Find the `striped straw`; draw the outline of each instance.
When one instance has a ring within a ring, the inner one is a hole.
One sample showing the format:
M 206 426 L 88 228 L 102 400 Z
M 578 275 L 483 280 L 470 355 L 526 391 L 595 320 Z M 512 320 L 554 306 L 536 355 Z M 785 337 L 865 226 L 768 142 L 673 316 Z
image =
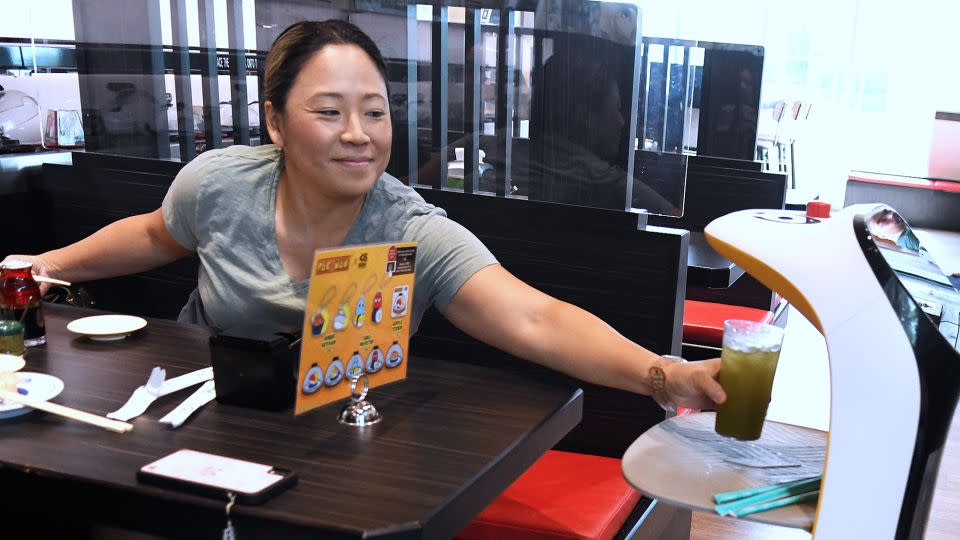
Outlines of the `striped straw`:
M 715 511 L 720 515 L 732 515 L 741 510 L 752 506 L 786 497 L 799 495 L 818 490 L 820 486 L 821 478 L 817 477 L 780 485 L 768 486 L 764 486 L 771 488 L 751 496 L 741 498 L 725 504 L 720 504 L 715 506 Z
M 742 489 L 733 491 L 715 493 L 714 499 L 717 504 L 720 504 L 757 495 L 778 489 L 795 485 L 810 483 L 820 480 L 821 476 L 815 476 L 791 481 Z
M 746 507 L 729 513 L 731 516 L 739 518 L 751 514 L 809 501 L 816 500 L 819 495 L 819 490 L 782 498 L 751 506 Z

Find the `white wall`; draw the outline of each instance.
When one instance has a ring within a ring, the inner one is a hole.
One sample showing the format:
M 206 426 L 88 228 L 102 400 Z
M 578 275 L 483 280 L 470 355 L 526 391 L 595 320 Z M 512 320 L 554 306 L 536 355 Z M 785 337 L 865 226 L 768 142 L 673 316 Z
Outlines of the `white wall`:
M 921 0 L 906 2 L 886 0 L 807 0 L 803 2 L 769 2 L 765 0 L 730 0 L 722 3 L 709 0 L 637 0 L 643 11 L 643 35 L 762 45 L 766 48 L 762 102 L 767 106 L 779 99 L 813 104 L 809 123 L 797 126 L 798 187 L 812 194 L 819 194 L 834 204 L 841 203 L 848 169 L 918 175 L 926 175 L 935 110 L 960 111 L 960 71 L 956 67 L 956 25 L 960 18 L 960 2 Z
M 0 37 L 15 37 L 43 39 L 71 40 L 75 39 L 73 21 L 72 0 L 31 0 L 27 2 L 19 0 L 0 0 Z

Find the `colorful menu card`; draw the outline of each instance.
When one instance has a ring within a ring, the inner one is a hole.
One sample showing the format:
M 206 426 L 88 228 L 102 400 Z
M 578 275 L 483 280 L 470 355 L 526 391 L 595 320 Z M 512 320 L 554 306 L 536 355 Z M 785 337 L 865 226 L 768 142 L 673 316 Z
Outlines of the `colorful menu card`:
M 416 242 L 406 243 L 364 245 L 316 251 L 314 258 L 307 299 L 299 368 L 295 413 L 300 414 L 351 395 L 350 379 L 366 373 L 371 388 L 406 378 L 407 358 L 416 256 Z

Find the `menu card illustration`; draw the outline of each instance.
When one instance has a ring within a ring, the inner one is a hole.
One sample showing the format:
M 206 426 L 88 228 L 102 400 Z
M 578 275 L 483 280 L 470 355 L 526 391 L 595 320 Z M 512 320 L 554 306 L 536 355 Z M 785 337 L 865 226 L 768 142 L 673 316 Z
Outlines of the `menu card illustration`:
M 299 367 L 295 414 L 300 414 L 350 396 L 350 379 L 366 374 L 371 388 L 403 379 L 407 372 L 405 353 L 409 343 L 410 319 L 409 305 L 412 300 L 416 258 L 416 242 L 366 245 L 316 251 L 314 258 L 307 300 Z

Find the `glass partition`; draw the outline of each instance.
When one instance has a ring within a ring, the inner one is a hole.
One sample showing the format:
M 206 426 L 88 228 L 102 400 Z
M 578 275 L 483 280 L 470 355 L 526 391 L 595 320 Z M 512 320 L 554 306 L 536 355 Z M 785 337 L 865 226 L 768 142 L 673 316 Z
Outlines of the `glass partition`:
M 268 144 L 260 99 L 264 56 L 279 33 L 297 20 L 334 18 L 352 21 L 373 37 L 387 59 L 395 142 L 387 171 L 414 186 L 678 216 L 683 210 L 686 155 L 698 152 L 724 156 L 730 141 L 751 138 L 736 122 L 749 117 L 749 103 L 717 101 L 720 94 L 734 96 L 745 80 L 729 58 L 711 64 L 712 52 L 736 46 L 642 36 L 642 12 L 632 3 L 567 0 L 482 1 L 474 8 L 404 1 L 344 0 L 293 2 L 279 0 L 107 0 L 95 2 L 41 0 L 17 6 L 0 24 L 0 153 L 9 154 L 64 149 L 186 161 L 207 150 L 233 144 Z M 707 102 L 716 103 L 716 111 L 703 112 Z M 760 81 L 754 64 L 748 76 Z

